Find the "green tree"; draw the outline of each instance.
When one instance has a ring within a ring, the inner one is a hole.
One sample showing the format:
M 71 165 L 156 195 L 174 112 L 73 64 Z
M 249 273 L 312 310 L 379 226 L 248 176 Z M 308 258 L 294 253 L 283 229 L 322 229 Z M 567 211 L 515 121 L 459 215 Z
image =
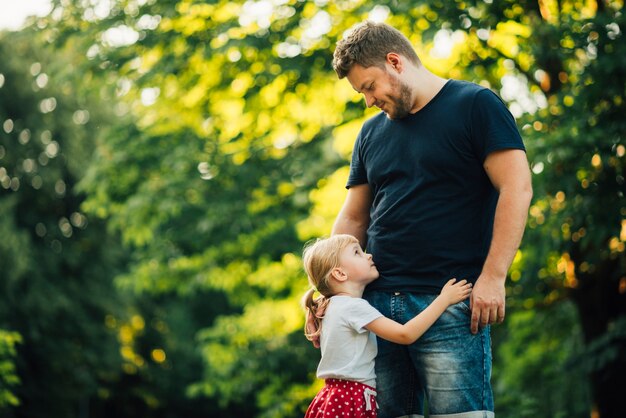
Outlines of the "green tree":
M 116 377 L 110 370 L 120 370 L 120 359 L 115 333 L 104 326 L 106 312 L 122 316 L 124 306 L 112 285 L 112 279 L 120 269 L 123 255 L 101 222 L 89 219 L 79 207 L 84 197 L 75 191 L 74 186 L 86 168 L 90 144 L 90 129 L 99 114 L 86 111 L 87 97 L 77 94 L 72 88 L 73 78 L 61 59 L 72 56 L 55 50 L 54 60 L 39 37 L 31 32 L 0 34 L 0 179 L 0 227 L 2 231 L 0 271 L 0 327 L 20 333 L 22 343 L 13 347 L 14 334 L 6 334 L 9 353 L 16 351 L 15 372 L 21 383 L 13 388 L 10 402 L 14 407 L 7 410 L 8 416 L 75 416 L 88 405 L 89 399 Z
M 549 97 L 549 107 L 543 112 L 535 134 L 537 140 L 533 152 L 539 197 L 531 209 L 530 231 L 527 245 L 538 258 L 529 260 L 530 272 L 536 272 L 550 290 L 544 298 L 548 300 L 564 296 L 573 301 L 577 308 L 587 349 L 580 361 L 590 374 L 594 400 L 600 416 L 617 417 L 624 413 L 621 388 L 626 385 L 626 360 L 618 353 L 626 351 L 626 259 L 624 249 L 626 238 L 626 206 L 624 196 L 625 155 L 624 138 L 624 123 L 626 74 L 623 70 L 626 51 L 621 30 L 626 23 L 623 15 L 602 10 L 596 17 L 581 25 L 569 24 L 576 29 L 567 34 L 572 43 L 568 48 L 571 56 L 563 62 L 565 72 L 547 71 L 550 76 L 568 80 Z
M 55 44 L 51 33 L 31 27 L 17 34 L 2 34 L 0 41 L 0 120 L 2 124 L 0 151 L 0 197 L 2 241 L 0 327 L 17 331 L 24 337 L 17 349 L 15 375 L 10 366 L 13 334 L 7 334 L 4 379 L 13 385 L 18 376 L 22 383 L 4 395 L 13 407 L 7 409 L 7 416 L 177 416 L 218 416 L 211 402 L 190 400 L 186 393 L 187 386 L 202 378 L 200 350 L 195 347 L 194 340 L 198 328 L 209 326 L 213 318 L 227 306 L 222 295 L 206 290 L 163 298 L 156 291 L 144 296 L 125 286 L 123 277 L 129 262 L 138 262 L 140 255 L 127 254 L 114 224 L 110 226 L 82 208 L 87 194 L 77 185 L 82 181 L 89 182 L 91 164 L 105 164 L 112 155 L 91 156 L 101 137 L 127 139 L 129 134 L 141 136 L 130 119 L 121 115 L 113 100 L 104 103 L 110 90 L 100 77 L 101 69 L 83 73 L 84 52 L 74 48 L 72 39 L 64 46 Z M 117 186 L 133 176 L 132 172 L 122 170 L 126 176 L 115 173 L 92 181 Z M 125 151 L 114 156 L 126 161 Z M 120 287 L 113 280 L 119 276 Z

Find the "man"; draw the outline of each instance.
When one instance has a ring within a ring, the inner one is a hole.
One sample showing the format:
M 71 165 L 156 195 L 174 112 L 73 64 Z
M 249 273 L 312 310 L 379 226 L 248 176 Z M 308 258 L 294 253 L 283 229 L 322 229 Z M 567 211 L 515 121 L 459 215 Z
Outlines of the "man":
M 382 277 L 369 286 L 364 297 L 383 314 L 404 323 L 428 306 L 449 278 L 467 279 L 475 285 L 469 301 L 453 305 L 421 339 L 409 346 L 401 346 L 379 339 L 376 373 L 381 418 L 423 416 L 426 397 L 430 416 L 463 418 L 493 417 L 493 398 L 490 384 L 491 360 L 489 325 L 503 321 L 505 316 L 505 277 L 522 238 L 532 193 L 530 174 L 523 144 L 512 116 L 500 99 L 490 90 L 471 83 L 440 78 L 424 68 L 407 38 L 395 29 L 385 24 L 365 22 L 356 26 L 337 44 L 332 65 L 340 78 L 346 77 L 355 90 L 364 95 L 367 106 L 377 106 L 382 112 L 365 122 L 357 138 L 353 151 L 346 199 L 333 227 L 333 233 L 354 234 L 373 256 Z

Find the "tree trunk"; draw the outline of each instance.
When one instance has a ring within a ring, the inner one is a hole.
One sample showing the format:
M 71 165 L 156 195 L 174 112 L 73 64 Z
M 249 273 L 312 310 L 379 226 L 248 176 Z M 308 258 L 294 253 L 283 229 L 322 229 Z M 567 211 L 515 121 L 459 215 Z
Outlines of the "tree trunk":
M 576 271 L 579 285 L 572 293 L 572 298 L 577 307 L 587 350 L 583 361 L 588 367 L 594 410 L 592 417 L 605 418 L 623 418 L 626 413 L 626 337 L 623 333 L 615 332 L 611 333 L 611 327 L 617 320 L 626 318 L 626 292 L 620 293 L 620 280 L 624 280 L 619 257 L 612 260 L 605 260 L 591 275 Z M 577 266 L 580 265 L 579 260 L 575 260 Z

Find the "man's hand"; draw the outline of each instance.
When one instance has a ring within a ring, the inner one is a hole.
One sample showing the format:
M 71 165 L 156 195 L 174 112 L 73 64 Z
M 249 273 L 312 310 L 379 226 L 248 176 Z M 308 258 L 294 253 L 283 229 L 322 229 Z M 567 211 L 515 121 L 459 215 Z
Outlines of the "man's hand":
M 490 279 L 482 275 L 477 279 L 470 297 L 470 308 L 472 312 L 471 319 L 471 330 L 472 334 L 477 334 L 479 325 L 482 328 L 490 324 L 503 322 L 505 315 L 505 280 Z

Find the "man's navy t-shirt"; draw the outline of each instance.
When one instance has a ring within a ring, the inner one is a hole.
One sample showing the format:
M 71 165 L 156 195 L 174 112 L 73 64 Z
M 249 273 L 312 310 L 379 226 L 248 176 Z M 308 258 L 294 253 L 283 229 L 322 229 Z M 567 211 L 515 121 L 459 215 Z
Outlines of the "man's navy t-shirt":
M 476 280 L 481 272 L 491 241 L 495 208 L 498 195 L 482 167 L 485 159 L 490 152 L 506 149 L 525 149 L 512 116 L 502 101 L 490 90 L 468 82 L 449 80 L 434 98 L 418 112 L 401 119 L 391 120 L 382 112 L 365 123 L 355 142 L 347 187 L 368 183 L 373 194 L 368 231 L 367 249 L 373 256 L 381 277 L 368 286 L 368 290 L 404 291 L 422 293 L 438 293 L 449 278 Z

